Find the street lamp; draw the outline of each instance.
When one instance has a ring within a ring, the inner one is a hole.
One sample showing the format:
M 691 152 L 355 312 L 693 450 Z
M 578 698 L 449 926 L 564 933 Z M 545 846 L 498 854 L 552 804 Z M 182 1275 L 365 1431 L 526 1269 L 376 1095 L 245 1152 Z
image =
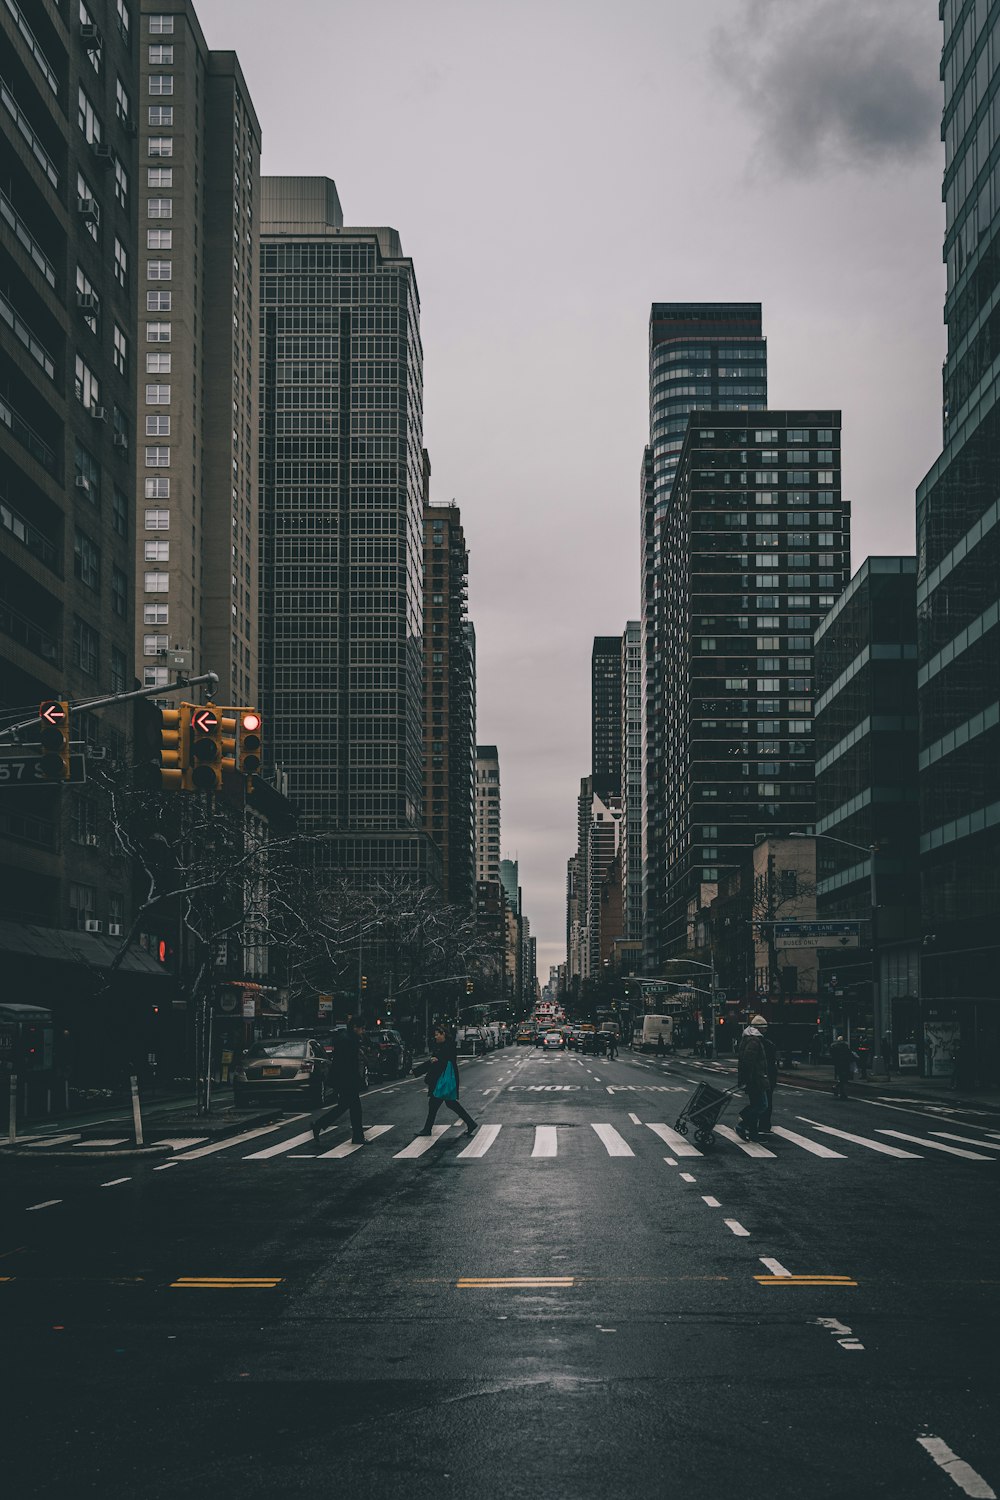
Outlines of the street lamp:
M 709 1023 L 709 1043 L 711 1050 L 711 1055 L 715 1056 L 715 1031 L 716 1027 L 715 1004 L 716 978 L 715 974 L 714 949 L 712 949 L 710 963 L 691 959 L 683 955 L 666 959 L 665 963 L 675 963 L 679 962 L 709 971 L 710 976 Z
M 823 833 L 811 834 L 801 831 L 792 831 L 787 836 L 791 838 L 806 838 L 823 839 L 855 850 L 868 856 L 870 864 L 870 917 L 873 1006 L 873 1016 L 879 1040 L 883 1033 L 879 956 L 877 944 L 877 916 L 878 910 L 876 860 L 877 844 L 864 845 L 853 841 Z M 891 1012 L 884 1030 L 891 1032 Z

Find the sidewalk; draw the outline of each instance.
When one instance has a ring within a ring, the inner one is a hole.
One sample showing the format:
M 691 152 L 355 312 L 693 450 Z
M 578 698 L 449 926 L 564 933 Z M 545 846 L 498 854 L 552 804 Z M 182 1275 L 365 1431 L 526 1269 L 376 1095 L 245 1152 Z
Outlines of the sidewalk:
M 942 1078 L 926 1079 L 918 1076 L 893 1074 L 888 1080 L 880 1073 L 866 1080 L 854 1079 L 848 1084 L 848 1091 L 859 1096 L 942 1104 L 957 1108 L 974 1108 L 1000 1114 L 1000 1091 L 971 1090 L 952 1087 L 947 1080 Z M 779 1067 L 779 1083 L 792 1084 L 803 1087 L 832 1092 L 833 1076 L 832 1063 L 814 1065 L 805 1063 Z M 723 1055 L 708 1061 L 736 1074 L 736 1058 L 730 1055 Z M 694 1063 L 701 1061 L 691 1050 L 681 1054 Z

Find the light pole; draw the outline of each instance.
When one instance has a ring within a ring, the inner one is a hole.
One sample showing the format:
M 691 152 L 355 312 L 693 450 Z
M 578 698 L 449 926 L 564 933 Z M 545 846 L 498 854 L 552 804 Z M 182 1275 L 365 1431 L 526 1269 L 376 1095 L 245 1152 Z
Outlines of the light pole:
M 879 1042 L 884 1030 L 891 1032 L 891 1012 L 883 1029 L 879 959 L 877 943 L 877 917 L 878 911 L 876 857 L 878 847 L 876 843 L 866 845 L 827 834 L 809 834 L 803 831 L 796 831 L 788 834 L 789 838 L 804 838 L 823 839 L 855 850 L 869 856 L 869 885 L 873 1019 Z
M 714 956 L 714 949 L 710 949 L 710 963 L 691 959 L 685 956 L 665 960 L 666 963 L 684 963 L 689 966 L 707 970 L 710 976 L 709 983 L 709 1043 L 711 1050 L 711 1055 L 715 1056 L 715 1000 L 716 982 Z

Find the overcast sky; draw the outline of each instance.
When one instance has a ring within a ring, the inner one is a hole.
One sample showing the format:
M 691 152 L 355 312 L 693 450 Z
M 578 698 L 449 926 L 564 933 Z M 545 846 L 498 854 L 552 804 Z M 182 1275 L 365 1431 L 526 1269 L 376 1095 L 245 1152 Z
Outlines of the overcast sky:
M 518 859 L 542 977 L 564 956 L 566 858 L 574 851 L 577 783 L 590 769 L 589 669 L 593 635 L 618 633 L 639 612 L 639 468 L 647 429 L 647 327 L 652 300 L 761 300 L 768 344 L 771 406 L 843 408 L 844 496 L 853 503 L 853 565 L 870 553 L 914 551 L 914 488 L 940 449 L 940 367 L 944 352 L 938 0 L 401 0 L 195 0 L 210 46 L 237 50 L 263 130 L 265 174 L 325 174 L 335 179 L 348 224 L 388 224 L 398 229 L 420 285 L 425 366 L 425 442 L 432 460 L 432 499 L 459 503 L 471 551 L 470 610 L 478 634 L 479 741 L 500 747 L 503 853 Z

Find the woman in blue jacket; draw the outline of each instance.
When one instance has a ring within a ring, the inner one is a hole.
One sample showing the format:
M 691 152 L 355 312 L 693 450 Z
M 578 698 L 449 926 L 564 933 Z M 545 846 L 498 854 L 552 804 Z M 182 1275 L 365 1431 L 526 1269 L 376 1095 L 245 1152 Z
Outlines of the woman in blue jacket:
M 472 1136 L 478 1128 L 474 1120 L 459 1102 L 459 1083 L 456 1045 L 453 1033 L 443 1023 L 434 1027 L 434 1044 L 433 1053 L 425 1075 L 428 1094 L 428 1111 L 425 1123 L 420 1135 L 430 1135 L 439 1109 L 443 1103 L 465 1123 L 467 1136 Z M 436 1092 L 440 1084 L 442 1092 Z

